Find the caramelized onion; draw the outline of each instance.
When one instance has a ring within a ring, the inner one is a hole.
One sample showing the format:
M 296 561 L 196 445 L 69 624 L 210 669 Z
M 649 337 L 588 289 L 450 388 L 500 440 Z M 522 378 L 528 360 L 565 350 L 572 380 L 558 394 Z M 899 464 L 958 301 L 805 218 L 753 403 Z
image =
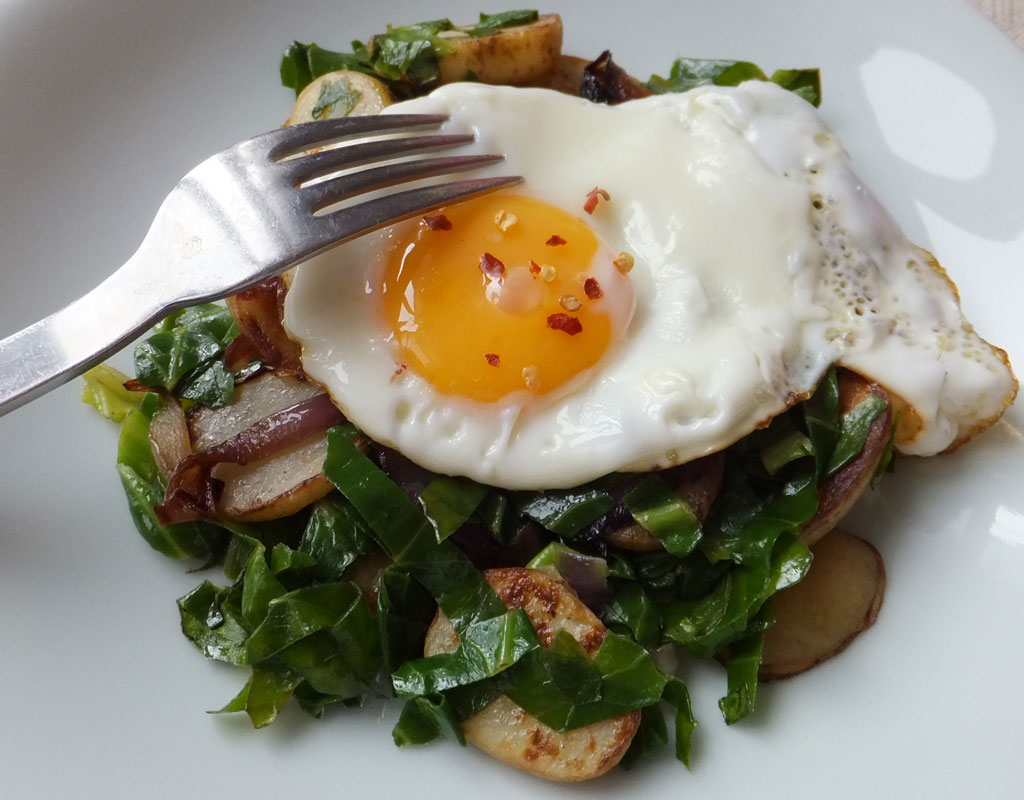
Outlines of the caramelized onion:
M 287 289 L 283 280 L 278 276 L 226 299 L 226 303 L 238 326 L 240 333 L 227 349 L 226 360 L 233 369 L 239 369 L 254 358 L 275 369 L 301 370 L 300 349 L 298 344 L 288 337 L 281 321 L 284 301 Z
M 637 80 L 612 61 L 610 51 L 606 50 L 593 61 L 584 68 L 582 84 L 580 91 L 581 96 L 593 102 L 614 105 L 632 99 L 649 96 L 653 94 Z

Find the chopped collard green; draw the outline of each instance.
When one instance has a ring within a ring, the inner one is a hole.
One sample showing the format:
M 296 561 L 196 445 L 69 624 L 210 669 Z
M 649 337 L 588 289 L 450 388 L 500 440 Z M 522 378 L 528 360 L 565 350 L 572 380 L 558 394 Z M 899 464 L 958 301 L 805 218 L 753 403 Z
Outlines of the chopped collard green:
M 182 392 L 194 375 L 207 373 L 234 333 L 230 321 L 209 307 L 167 320 L 138 350 L 140 369 L 159 392 L 126 392 L 108 372 L 89 396 L 100 409 L 125 407 L 117 464 L 136 526 L 151 546 L 172 557 L 195 557 L 223 567 L 227 583 L 206 580 L 178 601 L 182 632 L 206 657 L 239 666 L 250 673 L 241 690 L 218 713 L 245 712 L 257 728 L 271 723 L 290 698 L 314 716 L 375 698 L 398 696 L 405 705 L 392 735 L 398 745 L 423 743 L 441 736 L 464 742 L 460 723 L 503 693 L 554 730 L 565 731 L 638 709 L 642 723 L 622 765 L 630 767 L 647 752 L 674 739 L 677 758 L 688 766 L 695 723 L 685 685 L 659 668 L 652 653 L 660 647 L 677 648 L 699 658 L 728 654 L 721 714 L 730 725 L 754 711 L 763 634 L 772 622 L 766 599 L 804 576 L 811 556 L 798 537 L 800 527 L 816 513 L 818 486 L 857 453 L 885 402 L 870 400 L 841 416 L 835 372 L 828 373 L 816 394 L 725 451 L 723 485 L 709 513 L 701 521 L 663 474 L 610 476 L 577 489 L 542 492 L 510 492 L 420 470 L 417 482 L 404 486 L 387 473 L 388 458 L 349 424 L 330 429 L 324 473 L 337 489 L 303 511 L 277 522 L 244 524 L 211 520 L 163 526 L 154 513 L 167 488 L 153 457 L 147 429 L 166 392 Z M 593 658 L 565 631 L 543 648 L 524 611 L 505 607 L 480 569 L 495 564 L 556 569 L 609 628 Z M 423 636 L 439 608 L 449 618 L 461 642 L 454 652 L 424 657 Z M 652 552 L 619 551 L 603 540 L 604 530 L 630 523 L 654 536 L 663 547 Z M 355 577 L 369 564 L 377 573 L 373 595 Z
M 646 85 L 649 90 L 657 94 L 686 91 L 703 85 L 736 86 L 747 80 L 768 80 L 796 94 L 816 107 L 821 103 L 820 72 L 816 69 L 777 69 L 770 77 L 756 64 L 745 61 L 679 58 L 672 64 L 668 78 L 652 75 Z

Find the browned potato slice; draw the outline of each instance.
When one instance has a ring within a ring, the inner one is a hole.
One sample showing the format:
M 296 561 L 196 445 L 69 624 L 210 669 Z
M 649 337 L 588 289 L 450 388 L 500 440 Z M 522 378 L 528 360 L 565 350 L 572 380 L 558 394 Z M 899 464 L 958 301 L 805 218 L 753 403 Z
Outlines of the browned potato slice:
M 326 495 L 333 487 L 321 473 L 327 446 L 326 437 L 319 435 L 267 458 L 245 465 L 222 463 L 213 467 L 212 476 L 225 483 L 216 511 L 224 518 L 240 521 L 262 521 L 286 516 Z M 218 408 L 196 406 L 188 416 L 188 425 L 193 447 L 196 451 L 208 449 L 232 437 L 265 417 L 322 393 L 322 388 L 298 378 L 267 374 L 239 385 L 231 404 Z
M 662 548 L 661 542 L 652 534 L 636 521 L 623 527 L 614 529 L 604 533 L 603 538 L 608 545 L 623 550 L 634 552 L 651 552 Z
M 292 125 L 319 120 L 350 116 L 377 115 L 383 108 L 392 103 L 391 93 L 382 82 L 366 74 L 352 71 L 337 71 L 325 74 L 315 79 L 300 92 L 285 125 Z
M 721 487 L 724 465 L 724 456 L 720 453 L 705 457 L 665 472 L 664 476 L 688 504 L 698 519 L 702 521 L 707 515 Z M 658 539 L 637 522 L 624 527 L 607 532 L 603 538 L 609 545 L 625 550 L 636 552 L 647 552 L 659 549 L 663 546 Z
M 454 51 L 442 59 L 439 66 L 441 83 L 447 83 L 464 80 L 471 72 L 477 81 L 490 84 L 525 85 L 532 84 L 553 71 L 561 54 L 562 36 L 562 23 L 558 14 L 541 15 L 535 23 L 501 29 L 491 35 L 475 38 L 458 31 L 446 32 L 440 36 L 454 47 Z
M 586 59 L 573 56 L 561 55 L 557 60 L 552 70 L 531 83 L 533 87 L 550 89 L 574 96 L 579 96 L 585 69 L 590 62 Z
M 503 695 L 462 724 L 467 741 L 504 763 L 549 780 L 572 782 L 598 777 L 616 765 L 625 753 L 639 725 L 640 713 L 636 711 L 564 733 L 549 728 Z M 603 640 L 606 630 L 598 618 L 580 601 L 572 590 L 552 569 L 503 568 L 485 571 L 485 576 L 505 604 L 525 611 L 542 644 L 549 647 L 558 631 L 567 630 L 592 657 Z M 460 640 L 446 617 L 440 612 L 428 630 L 424 649 L 427 656 L 456 650 Z
M 856 536 L 837 530 L 814 545 L 812 566 L 802 581 L 779 592 L 769 601 L 777 622 L 766 632 L 759 676 L 763 681 L 786 678 L 807 670 L 841 652 L 856 636 L 874 623 L 882 603 L 885 585 L 884 566 L 880 555 L 872 545 Z
M 845 515 L 869 485 L 885 451 L 892 432 L 893 410 L 888 394 L 878 385 L 849 370 L 840 370 L 838 374 L 839 388 L 839 413 L 844 414 L 866 400 L 874 393 L 889 402 L 889 407 L 874 420 L 861 452 L 845 466 L 823 483 L 818 489 L 819 505 L 817 512 L 806 524 L 801 532 L 801 540 L 810 546 L 824 537 Z

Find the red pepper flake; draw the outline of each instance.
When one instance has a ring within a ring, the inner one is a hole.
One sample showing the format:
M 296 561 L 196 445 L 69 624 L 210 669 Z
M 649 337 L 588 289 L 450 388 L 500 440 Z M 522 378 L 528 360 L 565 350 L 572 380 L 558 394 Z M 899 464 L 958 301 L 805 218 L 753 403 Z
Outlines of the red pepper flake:
M 400 364 L 393 373 L 391 378 L 392 382 L 401 376 L 407 369 L 407 364 Z
M 564 245 L 567 243 L 565 239 L 557 234 L 553 234 L 546 242 L 546 246 L 555 246 Z
M 539 274 L 541 271 L 541 266 L 535 261 L 531 260 L 529 270 L 533 274 Z
M 491 278 L 498 278 L 502 276 L 505 270 L 505 266 L 501 261 L 491 254 L 486 252 L 481 256 L 480 263 L 480 270 L 486 275 Z
M 598 205 L 599 198 L 602 198 L 606 201 L 610 201 L 610 196 L 607 191 L 598 187 L 594 187 L 588 194 L 582 210 L 591 215 Z
M 564 313 L 556 313 L 547 316 L 547 323 L 548 327 L 571 335 L 576 335 L 582 331 L 582 325 L 578 318 Z
M 500 356 L 496 354 L 490 353 L 486 353 L 484 356 L 489 365 L 493 367 L 498 367 L 500 364 Z
M 437 231 L 438 230 L 447 231 L 452 229 L 452 222 L 443 214 L 437 214 L 435 215 L 427 215 L 422 218 L 423 223 L 431 230 Z
M 595 300 L 603 296 L 603 291 L 600 286 L 598 281 L 595 278 L 591 277 L 585 280 L 584 285 L 584 291 L 587 297 L 592 300 Z

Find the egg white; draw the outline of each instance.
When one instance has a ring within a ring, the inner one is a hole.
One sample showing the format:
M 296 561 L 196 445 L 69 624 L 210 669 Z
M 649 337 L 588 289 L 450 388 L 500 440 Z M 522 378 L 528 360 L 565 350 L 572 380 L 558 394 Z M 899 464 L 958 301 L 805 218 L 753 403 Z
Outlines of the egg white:
M 979 338 L 963 317 L 953 286 L 924 260 L 853 174 L 847 156 L 807 102 L 767 82 L 749 82 L 737 88 L 710 87 L 607 107 L 545 90 L 453 84 L 422 98 L 391 106 L 384 113 L 446 113 L 445 132 L 474 131 L 478 140 L 467 151 L 504 153 L 507 159 L 489 172 L 525 176 L 520 190 L 581 216 L 614 251 L 633 253 L 636 311 L 624 337 L 566 393 L 483 404 L 441 394 L 415 373 L 401 369 L 373 293 L 393 228 L 338 247 L 298 268 L 287 298 L 284 325 L 302 345 L 304 368 L 367 435 L 435 471 L 512 489 L 572 487 L 613 471 L 658 469 L 721 450 L 810 393 L 831 364 L 842 364 L 880 382 L 915 409 L 923 425 L 904 450 L 922 455 L 939 452 L 982 421 L 1001 413 L 1016 384 L 1000 354 Z M 598 185 L 612 196 L 589 217 L 581 212 L 586 193 Z

